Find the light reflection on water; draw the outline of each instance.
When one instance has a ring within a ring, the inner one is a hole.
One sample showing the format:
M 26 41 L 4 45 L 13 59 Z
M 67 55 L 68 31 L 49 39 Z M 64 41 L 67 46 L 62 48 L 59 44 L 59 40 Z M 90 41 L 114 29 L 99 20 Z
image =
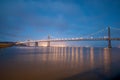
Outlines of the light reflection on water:
M 84 79 L 89 80 L 89 79 L 93 80 L 94 79 L 98 80 L 109 79 L 117 75 L 120 71 L 119 67 L 120 67 L 119 63 L 120 59 L 119 58 L 120 54 L 119 53 L 120 49 L 118 48 L 114 48 L 110 49 L 106 48 L 97 48 L 89 47 L 91 48 L 75 47 L 11 47 L 13 48 L 0 49 L 0 80 L 75 80 Z

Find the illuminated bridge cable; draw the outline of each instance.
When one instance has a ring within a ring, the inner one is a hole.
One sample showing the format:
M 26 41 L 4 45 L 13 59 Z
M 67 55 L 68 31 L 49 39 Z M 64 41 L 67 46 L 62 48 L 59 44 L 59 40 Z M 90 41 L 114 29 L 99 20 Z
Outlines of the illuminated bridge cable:
M 106 30 L 107 29 L 103 29 L 99 31 L 98 31 L 95 33 L 89 34 L 91 35 L 95 35 L 102 32 Z
M 106 32 L 107 28 L 100 30 L 94 33 L 87 35 L 81 36 L 74 38 L 76 37 L 71 37 L 67 38 L 69 37 L 63 38 L 63 33 L 59 34 L 58 32 L 57 36 L 58 37 L 56 37 L 52 35 L 51 38 L 52 39 L 56 39 L 54 40 L 59 39 L 60 40 L 73 39 L 77 39 L 82 37 L 82 38 L 86 37 L 90 37 L 101 33 Z M 72 36 L 72 35 L 71 34 L 71 36 Z M 61 36 L 62 36 L 62 37 L 61 38 Z
M 104 28 L 106 29 L 103 29 L 91 34 L 82 36 L 80 37 L 90 37 L 100 33 L 106 30 L 108 28 Z

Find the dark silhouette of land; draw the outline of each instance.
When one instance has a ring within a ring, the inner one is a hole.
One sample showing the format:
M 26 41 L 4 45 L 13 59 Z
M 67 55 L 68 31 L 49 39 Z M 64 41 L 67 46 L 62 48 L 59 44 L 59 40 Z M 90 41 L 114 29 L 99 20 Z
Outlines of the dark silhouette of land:
M 4 48 L 8 47 L 16 45 L 15 44 L 15 42 L 0 42 L 0 48 Z

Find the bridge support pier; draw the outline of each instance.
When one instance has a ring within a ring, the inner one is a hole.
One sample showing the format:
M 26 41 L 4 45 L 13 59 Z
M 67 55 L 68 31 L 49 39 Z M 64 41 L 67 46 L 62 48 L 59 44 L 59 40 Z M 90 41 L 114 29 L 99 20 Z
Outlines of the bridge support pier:
M 47 47 L 50 47 L 50 41 L 47 42 Z
M 38 47 L 38 42 L 35 42 L 35 47 Z
M 50 47 L 50 36 L 48 34 L 48 38 L 47 47 Z
M 111 43 L 111 36 L 110 31 L 110 27 L 108 27 L 108 48 L 112 48 Z

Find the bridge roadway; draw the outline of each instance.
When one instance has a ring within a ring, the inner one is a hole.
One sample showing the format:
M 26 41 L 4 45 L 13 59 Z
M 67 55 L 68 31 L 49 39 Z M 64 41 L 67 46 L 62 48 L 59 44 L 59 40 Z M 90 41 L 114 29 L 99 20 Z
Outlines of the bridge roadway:
M 107 38 L 81 38 L 83 39 L 79 38 L 74 38 L 72 39 L 55 39 L 45 40 L 41 40 L 29 41 L 26 42 L 30 42 L 50 42 L 48 41 L 53 42 L 57 42 L 70 41 L 106 41 L 110 40 L 119 41 L 120 39 L 120 38 L 109 38 L 111 39 Z

